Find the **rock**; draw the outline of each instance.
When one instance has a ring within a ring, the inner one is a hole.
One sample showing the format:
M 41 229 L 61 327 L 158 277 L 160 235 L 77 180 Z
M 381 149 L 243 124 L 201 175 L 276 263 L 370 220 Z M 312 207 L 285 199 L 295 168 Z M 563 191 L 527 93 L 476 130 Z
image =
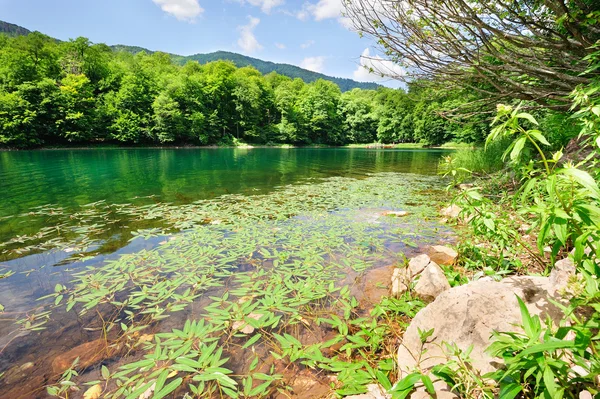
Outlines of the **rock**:
M 27 362 L 20 366 L 20 370 L 22 371 L 26 371 L 34 367 L 34 363 L 32 362 Z
M 453 204 L 448 207 L 443 209 L 440 211 L 441 215 L 445 217 L 454 219 L 458 218 L 460 213 L 463 209 L 458 206 L 454 204 Z
M 384 388 L 376 384 L 368 384 L 367 387 L 367 393 L 363 394 L 347 396 L 344 398 L 349 399 L 390 399 L 391 395 L 387 394 Z
M 18 366 L 14 366 L 4 373 L 1 380 L 5 383 L 9 385 L 21 380 L 24 380 L 28 378 L 30 373 L 26 372 L 34 367 L 34 363 L 28 362 L 22 365 Z
M 398 361 L 401 378 L 418 366 L 416 360 L 424 349 L 428 353 L 420 362 L 420 368 L 425 372 L 429 371 L 434 365 L 447 362 L 447 358 L 442 349 L 444 342 L 456 344 L 464 352 L 472 345 L 471 357 L 475 368 L 484 373 L 495 371 L 496 360 L 484 351 L 490 344 L 492 331 L 515 331 L 522 322 L 521 315 L 516 296 L 522 298 L 532 315 L 539 315 L 543 322 L 547 315 L 557 322 L 562 318 L 562 312 L 548 300 L 552 291 L 552 284 L 548 277 L 519 276 L 505 279 L 499 282 L 480 280 L 450 289 L 442 293 L 430 304 L 419 312 L 408 327 L 398 352 Z M 435 331 L 425 344 L 421 344 L 419 330 L 426 331 L 431 330 Z
M 521 225 L 518 230 L 520 233 L 524 233 L 528 232 L 531 228 L 531 226 L 527 224 L 521 224 Z
M 574 263 L 571 258 L 565 258 L 556 262 L 549 276 L 550 283 L 553 288 L 553 292 L 557 292 L 562 289 L 566 288 L 568 284 L 570 278 L 576 274 L 576 268 Z
M 409 214 L 409 212 L 405 211 L 387 211 L 382 214 L 385 216 L 401 217 L 408 216 Z
M 235 321 L 232 325 L 232 329 L 235 330 L 239 330 L 239 332 L 241 332 L 245 334 L 250 334 L 254 332 L 255 330 L 256 329 L 245 321 L 241 320 L 243 321 Z M 250 318 L 256 320 L 260 320 L 263 316 L 263 314 L 250 313 L 246 318 Z
M 429 256 L 431 260 L 439 265 L 452 265 L 458 257 L 458 253 L 453 249 L 446 246 L 437 245 L 429 248 Z
M 425 254 L 422 254 L 410 259 L 408 266 L 410 273 L 411 279 L 420 273 L 421 273 L 430 262 L 431 260 L 429 256 Z
M 436 380 L 437 377 L 430 375 L 431 380 L 432 379 L 435 392 L 435 399 L 458 399 L 458 396 L 451 392 L 451 388 L 443 381 L 438 379 Z M 411 394 L 410 399 L 429 399 L 432 397 L 422 385 L 418 386 L 415 392 Z
M 391 289 L 391 295 L 396 297 L 401 295 L 407 291 L 408 291 L 408 285 L 410 281 L 410 277 L 408 274 L 408 269 L 404 268 L 396 268 L 393 273 L 391 280 L 392 284 Z
M 118 349 L 106 345 L 106 341 L 103 339 L 99 339 L 82 344 L 66 352 L 61 354 L 54 359 L 52 363 L 52 368 L 53 372 L 59 374 L 70 368 L 74 361 L 79 358 L 77 369 L 84 369 L 102 360 L 110 357 L 114 355 L 118 352 Z
M 85 391 L 84 396 L 83 394 L 83 399 L 98 399 L 101 395 L 103 391 L 102 387 L 100 384 L 96 384 Z
M 421 274 L 420 278 L 414 289 L 417 296 L 423 300 L 428 301 L 432 301 L 443 292 L 451 288 L 446 277 L 440 267 L 436 263 L 431 261 Z
M 394 270 L 393 266 L 384 267 L 368 270 L 362 279 L 356 286 L 359 292 L 353 293 L 359 300 L 372 304 L 379 303 L 384 296 L 388 296 L 390 292 L 391 278 Z

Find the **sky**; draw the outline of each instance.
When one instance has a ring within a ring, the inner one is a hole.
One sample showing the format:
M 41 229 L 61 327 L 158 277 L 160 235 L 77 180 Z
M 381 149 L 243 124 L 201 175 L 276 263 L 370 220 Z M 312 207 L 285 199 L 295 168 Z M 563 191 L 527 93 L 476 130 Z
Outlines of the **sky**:
M 84 36 L 97 43 L 134 45 L 181 55 L 212 52 L 219 50 L 232 51 L 268 61 L 287 63 L 332 76 L 349 78 L 361 81 L 374 81 L 390 87 L 399 87 L 399 83 L 370 73 L 364 66 L 397 68 L 387 61 L 378 60 L 373 48 L 374 39 L 361 37 L 350 29 L 348 21 L 342 17 L 342 0 L 0 0 L 0 19 L 63 40 Z

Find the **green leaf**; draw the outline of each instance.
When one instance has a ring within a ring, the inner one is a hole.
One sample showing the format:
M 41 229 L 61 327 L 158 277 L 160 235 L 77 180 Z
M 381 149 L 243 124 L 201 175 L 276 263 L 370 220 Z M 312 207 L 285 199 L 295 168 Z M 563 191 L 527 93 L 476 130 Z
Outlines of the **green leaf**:
M 509 383 L 511 384 L 502 385 L 500 391 L 499 395 L 499 399 L 513 399 L 521 392 L 523 388 L 520 384 L 514 383 Z
M 514 161 L 515 160 L 519 158 L 527 139 L 526 137 L 521 137 L 515 141 L 514 146 L 510 154 L 510 159 Z
M 519 119 L 525 119 L 535 125 L 540 125 L 532 115 L 528 113 L 523 112 L 518 114 L 515 117 Z
M 536 140 L 541 143 L 545 145 L 550 146 L 550 144 L 544 136 L 539 130 L 531 130 L 527 133 L 531 136 Z
M 432 395 L 435 395 L 436 391 L 432 381 L 427 375 L 422 375 L 421 377 L 421 381 L 422 381 L 428 393 Z
M 168 395 L 174 391 L 182 384 L 183 380 L 181 377 L 180 377 L 170 383 L 166 386 L 159 392 L 155 393 L 155 394 L 152 399 L 161 399 Z
M 563 168 L 558 171 L 558 173 L 563 174 L 572 178 L 583 187 L 588 190 L 588 194 L 592 197 L 596 199 L 600 199 L 600 190 L 596 182 L 592 176 L 588 173 L 582 170 L 575 168 Z

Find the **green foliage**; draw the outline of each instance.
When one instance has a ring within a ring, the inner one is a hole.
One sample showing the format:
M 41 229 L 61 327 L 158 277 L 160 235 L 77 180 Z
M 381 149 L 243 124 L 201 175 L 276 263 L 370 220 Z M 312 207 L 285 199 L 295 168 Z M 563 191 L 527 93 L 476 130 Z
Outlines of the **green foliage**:
M 398 340 L 407 323 L 426 304 L 406 294 L 400 298 L 384 298 L 369 311 L 350 292 L 356 278 L 344 281 L 347 275 L 359 277 L 364 271 L 390 257 L 385 245 L 391 239 L 402 242 L 417 234 L 429 237 L 436 228 L 434 224 L 420 225 L 417 231 L 404 231 L 403 226 L 434 216 L 432 208 L 403 205 L 411 214 L 403 218 L 389 218 L 378 224 L 357 221 L 346 209 L 391 207 L 396 210 L 408 201 L 423 202 L 428 195 L 421 190 L 436 181 L 434 177 L 408 182 L 403 174 L 387 173 L 362 179 L 332 178 L 317 184 L 292 185 L 268 194 L 251 196 L 231 195 L 178 207 L 162 204 L 126 210 L 141 217 L 169 220 L 186 231 L 167 240 L 156 248 L 126 255 L 77 273 L 69 284 L 57 284 L 53 293 L 48 296 L 57 308 L 83 315 L 92 323 L 98 323 L 111 338 L 109 343 L 128 349 L 121 363 L 102 370 L 106 398 L 167 397 L 172 394 L 203 398 L 218 396 L 235 398 L 266 397 L 289 390 L 290 377 L 306 369 L 337 378 L 332 390 L 341 395 L 364 393 L 368 384 L 378 383 L 391 390 L 397 374 L 393 358 Z M 48 313 L 23 320 L 23 329 L 42 329 Z M 139 237 L 150 237 L 167 233 L 155 228 L 138 232 Z M 160 322 L 168 318 L 168 327 Z
M 365 84 L 378 90 L 351 89 L 344 80 L 342 89 L 329 79 L 293 74 L 304 79 L 283 76 L 268 68 L 255 67 L 234 57 L 201 58 L 198 62 L 159 52 L 147 52 L 130 49 L 116 52 L 104 44 L 94 44 L 82 37 L 66 42 L 59 42 L 35 32 L 12 38 L 3 36 L 0 42 L 0 146 L 21 148 L 82 143 L 230 145 L 235 141 L 256 144 L 276 143 L 338 145 L 375 142 L 388 143 L 421 142 L 428 145 L 438 145 L 448 140 L 482 141 L 484 129 L 478 124 L 457 125 L 442 115 L 446 110 L 470 98 L 461 92 L 411 89 L 409 93 Z
M 565 302 L 553 302 L 564 314 L 562 320 L 546 320 L 543 324 L 538 316 L 532 316 L 524 302 L 518 299 L 522 317 L 521 331 L 495 332 L 489 351 L 491 355 L 502 357 L 505 366 L 488 376 L 496 381 L 499 398 L 577 398 L 585 389 L 593 396 L 598 394 L 597 380 L 600 373 L 598 331 L 600 324 L 600 294 L 598 261 L 600 236 L 600 199 L 598 157 L 600 146 L 598 131 L 600 120 L 599 82 L 594 82 L 587 87 L 580 87 L 573 93 L 574 111 L 571 119 L 579 128 L 579 146 L 577 153 L 563 154 L 562 146 L 573 137 L 572 124 L 550 112 L 545 113 L 546 122 L 539 123 L 533 114 L 522 111 L 520 106 L 499 105 L 493 128 L 486 144 L 489 149 L 500 137 L 510 141 L 502 156 L 508 167 L 501 172 L 513 182 L 509 191 L 494 191 L 488 182 L 486 191 L 476 187 L 464 190 L 457 200 L 463 208 L 462 216 L 470 218 L 470 225 L 477 238 L 483 238 L 488 248 L 499 250 L 495 257 L 489 257 L 474 245 L 463 255 L 485 265 L 486 259 L 500 259 L 514 257 L 515 248 L 525 250 L 538 266 L 548 271 L 559 256 L 572 258 L 578 272 L 559 293 L 565 297 Z M 520 223 L 525 223 L 527 236 L 537 237 L 534 250 L 525 239 Z M 548 133 L 539 129 L 540 126 L 564 130 Z M 476 381 L 477 377 L 465 377 L 463 381 Z M 548 118 L 561 121 L 557 123 L 548 122 Z M 550 254 L 549 263 L 544 253 Z M 495 182 L 504 180 L 496 176 Z M 548 137 L 555 139 L 557 143 L 550 141 Z

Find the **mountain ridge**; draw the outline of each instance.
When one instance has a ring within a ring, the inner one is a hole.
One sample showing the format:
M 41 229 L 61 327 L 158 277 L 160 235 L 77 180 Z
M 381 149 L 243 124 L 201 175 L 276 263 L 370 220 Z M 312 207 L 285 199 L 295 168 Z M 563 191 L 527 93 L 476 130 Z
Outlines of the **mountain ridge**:
M 381 86 L 376 83 L 370 82 L 359 82 L 352 79 L 331 76 L 305 69 L 291 64 L 283 63 L 277 63 L 256 58 L 237 53 L 226 51 L 218 51 L 209 53 L 200 53 L 186 56 L 165 52 L 164 53 L 169 54 L 176 63 L 182 65 L 189 61 L 196 61 L 202 64 L 218 60 L 227 60 L 232 62 L 238 67 L 251 66 L 255 68 L 263 74 L 274 72 L 293 78 L 299 78 L 308 83 L 321 79 L 327 80 L 337 84 L 342 92 L 348 91 L 355 88 L 375 90 Z M 3 21 L 0 21 L 0 34 L 3 33 L 12 36 L 28 35 L 32 31 L 18 25 Z M 109 46 L 114 51 L 125 51 L 134 54 L 141 52 L 152 53 L 159 52 L 136 46 L 118 44 Z

